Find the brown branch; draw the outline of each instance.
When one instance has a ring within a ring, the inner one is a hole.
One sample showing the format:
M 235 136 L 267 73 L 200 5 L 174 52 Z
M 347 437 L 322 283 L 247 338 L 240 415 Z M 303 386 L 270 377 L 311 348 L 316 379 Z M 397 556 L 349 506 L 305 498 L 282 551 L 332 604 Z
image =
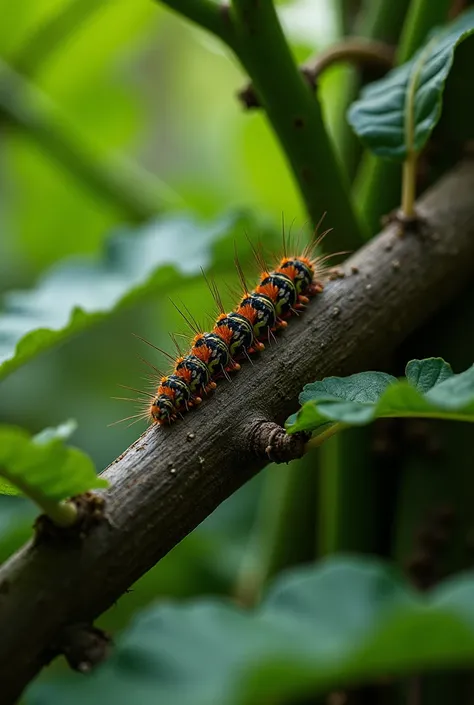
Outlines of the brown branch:
M 474 161 L 463 163 L 417 204 L 425 223 L 424 233 L 399 235 L 394 223 L 343 265 L 345 276 L 328 282 L 325 289 L 302 316 L 292 321 L 285 332 L 251 365 L 244 365 L 232 383 L 222 382 L 213 397 L 170 429 L 152 427 L 104 472 L 112 486 L 105 492 L 106 518 L 92 525 L 79 543 L 76 539 L 67 544 L 46 538 L 27 545 L 0 567 L 0 678 L 3 704 L 12 702 L 50 657 L 55 644 L 67 651 L 67 630 L 78 624 L 88 625 L 220 504 L 266 464 L 268 453 L 280 449 L 288 457 L 288 447 L 275 423 L 281 424 L 296 407 L 298 393 L 304 383 L 333 374 L 349 374 L 378 365 L 378 360 L 457 293 L 474 273 Z M 295 443 L 294 454 L 301 453 L 301 444 Z
M 354 37 L 350 37 L 337 42 L 318 54 L 316 57 L 301 65 L 300 71 L 313 92 L 316 88 L 320 75 L 328 68 L 337 63 L 346 63 L 355 64 L 362 68 L 375 68 L 384 73 L 392 68 L 394 57 L 394 49 L 389 45 L 383 42 Z M 260 107 L 260 102 L 252 83 L 250 82 L 238 92 L 237 96 L 247 110 Z

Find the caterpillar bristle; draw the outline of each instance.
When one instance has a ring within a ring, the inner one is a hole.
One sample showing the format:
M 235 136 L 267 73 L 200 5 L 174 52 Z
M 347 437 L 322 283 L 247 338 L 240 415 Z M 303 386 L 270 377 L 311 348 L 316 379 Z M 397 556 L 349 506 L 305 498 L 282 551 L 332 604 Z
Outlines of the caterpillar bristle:
M 214 279 L 210 277 L 208 278 L 205 273 L 203 268 L 201 266 L 201 272 L 208 288 L 213 298 L 217 308 L 217 315 L 221 315 L 225 314 L 225 309 L 217 284 Z
M 174 364 L 172 372 L 165 376 L 155 365 L 140 357 L 159 379 L 158 387 L 154 376 L 155 392 L 151 393 L 124 385 L 120 386 L 138 393 L 140 403 L 146 402 L 146 409 L 113 424 L 129 421 L 133 423 L 145 418 L 161 426 L 169 426 L 186 413 L 201 404 L 204 396 L 210 395 L 217 386 L 217 381 L 222 377 L 232 382 L 232 374 L 241 368 L 240 361 L 244 359 L 253 364 L 251 356 L 265 349 L 264 341 L 271 345 L 277 341 L 276 333 L 288 327 L 288 318 L 300 315 L 312 298 L 324 289 L 320 280 L 329 268 L 328 261 L 335 256 L 348 254 L 344 252 L 327 255 L 316 255 L 317 251 L 330 229 L 318 235 L 325 213 L 314 230 L 312 241 L 299 250 L 301 254 L 291 255 L 296 249 L 292 232 L 294 220 L 286 233 L 284 217 L 282 213 L 282 258 L 273 269 L 269 267 L 262 249 L 254 244 L 246 234 L 256 262 L 261 272 L 259 282 L 253 290 L 249 289 L 234 242 L 234 260 L 240 284 L 237 306 L 227 314 L 220 292 L 214 279 L 201 270 L 216 307 L 217 316 L 209 332 L 204 331 L 186 304 L 171 302 L 193 334 L 190 350 L 183 351 L 177 338 L 187 337 L 179 333 L 172 334 L 171 338 L 177 353 L 176 358 L 138 335 L 135 336 L 161 353 Z M 130 401 L 137 401 L 127 398 L 121 398 Z
M 151 398 L 153 398 L 153 393 L 143 391 L 133 387 L 126 385 L 119 384 L 118 386 L 124 389 L 129 389 L 127 390 L 133 391 L 139 394 L 142 394 Z
M 158 347 L 153 344 L 152 343 L 141 336 L 137 334 L 133 333 L 132 335 L 159 352 L 166 357 L 171 361 L 174 362 L 174 357 L 169 353 L 161 348 Z
M 189 309 L 184 302 L 180 301 L 181 305 L 182 305 L 186 312 L 185 314 L 175 303 L 172 299 L 169 299 L 172 304 L 176 310 L 181 316 L 188 326 L 193 333 L 197 335 L 202 331 L 202 329 Z

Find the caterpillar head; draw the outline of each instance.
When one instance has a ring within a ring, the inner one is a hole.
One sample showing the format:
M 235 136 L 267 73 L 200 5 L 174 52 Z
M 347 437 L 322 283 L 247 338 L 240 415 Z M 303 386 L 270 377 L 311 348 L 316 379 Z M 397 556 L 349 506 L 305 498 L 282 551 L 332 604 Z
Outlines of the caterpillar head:
M 153 422 L 163 425 L 170 424 L 175 418 L 175 408 L 172 399 L 166 394 L 158 394 L 153 400 L 150 407 L 150 416 Z
M 279 270 L 293 280 L 296 290 L 298 294 L 303 294 L 311 287 L 315 274 L 314 265 L 312 261 L 305 257 L 295 257 L 293 258 L 283 260 L 280 265 Z

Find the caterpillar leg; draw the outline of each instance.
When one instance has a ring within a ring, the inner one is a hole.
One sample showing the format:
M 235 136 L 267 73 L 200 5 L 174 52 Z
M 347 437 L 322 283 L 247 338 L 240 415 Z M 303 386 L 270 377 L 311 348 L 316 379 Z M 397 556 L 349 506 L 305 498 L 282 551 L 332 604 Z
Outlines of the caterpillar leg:
M 313 296 L 318 294 L 322 292 L 324 288 L 324 286 L 321 282 L 315 281 L 310 285 L 310 286 L 307 292 L 309 296 Z
M 237 362 L 235 361 L 233 361 L 224 369 L 228 372 L 236 372 L 240 370 L 241 369 L 241 365 Z
M 263 351 L 265 349 L 265 345 L 262 342 L 258 341 L 254 341 L 254 342 L 247 352 L 250 354 Z

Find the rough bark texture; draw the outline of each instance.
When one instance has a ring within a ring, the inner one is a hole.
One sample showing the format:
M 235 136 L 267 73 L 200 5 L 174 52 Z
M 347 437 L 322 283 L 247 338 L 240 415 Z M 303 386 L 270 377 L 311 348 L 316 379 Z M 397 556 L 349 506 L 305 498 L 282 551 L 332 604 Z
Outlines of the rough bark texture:
M 63 543 L 45 535 L 36 545 L 28 544 L 0 568 L 0 661 L 1 703 L 11 703 L 49 658 L 64 645 L 66 630 L 77 624 L 87 624 L 110 606 L 120 595 L 228 497 L 266 464 L 268 448 L 275 450 L 276 428 L 297 407 L 297 396 L 303 384 L 328 375 L 351 373 L 376 366 L 377 361 L 452 297 L 474 273 L 474 161 L 460 166 L 420 201 L 419 212 L 427 222 L 424 233 L 399 235 L 392 225 L 344 264 L 345 277 L 329 281 L 324 291 L 254 363 L 245 365 L 231 383 L 222 382 L 213 397 L 170 429 L 152 427 L 104 471 L 112 486 L 105 494 L 107 520 L 94 523 L 82 539 Z M 296 442 L 295 455 L 301 451 Z

